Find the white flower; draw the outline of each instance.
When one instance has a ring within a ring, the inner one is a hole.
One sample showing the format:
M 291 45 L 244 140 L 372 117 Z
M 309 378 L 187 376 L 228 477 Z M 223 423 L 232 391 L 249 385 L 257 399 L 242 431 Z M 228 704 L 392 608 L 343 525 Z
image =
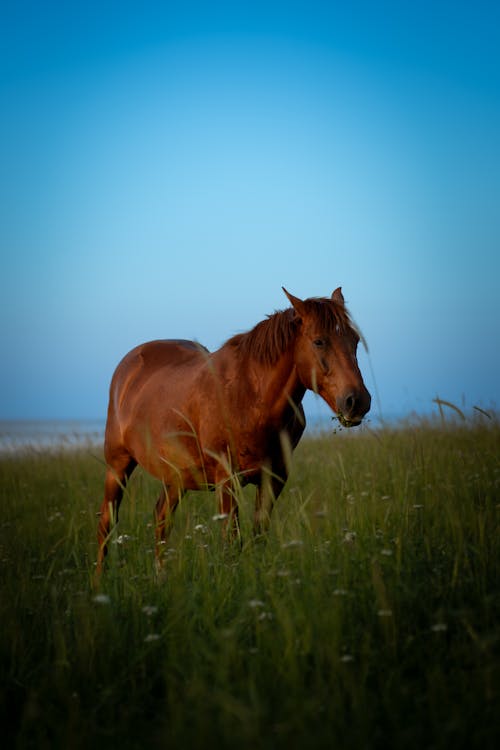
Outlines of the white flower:
M 265 606 L 263 601 L 262 601 L 258 599 L 252 599 L 248 601 L 248 606 L 254 609 L 259 608 Z
M 122 534 L 112 541 L 112 544 L 124 545 L 123 544 L 134 538 L 126 534 Z
M 436 623 L 436 624 L 432 626 L 431 630 L 434 632 L 443 632 L 447 631 L 448 627 L 445 623 Z
M 273 614 L 270 612 L 261 612 L 258 617 L 257 619 L 260 621 L 271 620 L 273 619 Z
M 150 605 L 145 605 L 147 606 L 142 607 L 142 612 L 146 614 L 147 618 L 152 616 L 158 612 L 158 607 Z
M 283 549 L 297 547 L 304 545 L 302 540 L 291 540 L 288 542 L 283 544 L 282 547 Z
M 155 633 L 150 633 L 144 638 L 144 642 L 146 642 L 146 643 L 158 641 L 160 639 L 160 635 Z
M 212 517 L 212 521 L 216 522 L 225 520 L 226 519 L 229 517 L 229 514 L 225 513 L 221 513 L 213 516 Z
M 109 596 L 105 594 L 98 594 L 93 597 L 93 601 L 98 604 L 109 604 L 111 601 Z
M 377 612 L 379 617 L 386 618 L 392 617 L 392 610 L 388 609 L 382 609 Z
M 348 663 L 354 661 L 354 657 L 352 655 L 348 654 L 345 654 L 340 657 L 340 662 L 344 663 Z

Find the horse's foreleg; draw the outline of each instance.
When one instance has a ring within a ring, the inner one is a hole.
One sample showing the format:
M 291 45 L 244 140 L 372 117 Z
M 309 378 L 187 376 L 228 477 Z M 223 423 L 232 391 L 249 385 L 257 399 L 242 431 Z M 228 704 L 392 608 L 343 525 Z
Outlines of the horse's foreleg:
M 155 507 L 155 538 L 156 542 L 155 549 L 155 558 L 157 571 L 162 568 L 164 556 L 164 548 L 173 524 L 173 515 L 180 499 L 180 492 L 178 491 L 169 496 L 168 488 L 164 485 Z
M 119 507 L 121 502 L 126 481 L 136 466 L 136 462 L 129 458 L 126 465 L 119 470 L 109 467 L 106 472 L 104 497 L 99 514 L 99 520 L 97 537 L 98 545 L 98 551 L 96 569 L 96 582 L 98 582 L 102 571 L 103 563 L 108 551 L 108 542 L 113 526 L 117 523 Z

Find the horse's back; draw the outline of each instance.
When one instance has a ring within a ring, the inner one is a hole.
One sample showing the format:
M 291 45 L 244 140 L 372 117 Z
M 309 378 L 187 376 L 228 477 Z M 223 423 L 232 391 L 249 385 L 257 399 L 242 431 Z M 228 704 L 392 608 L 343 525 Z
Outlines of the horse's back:
M 130 363 L 136 363 L 139 359 L 143 367 L 154 370 L 166 366 L 178 366 L 197 357 L 205 357 L 209 353 L 207 349 L 200 344 L 189 340 L 177 339 L 168 339 L 164 340 L 156 340 L 140 344 L 133 349 L 121 360 L 116 369 L 115 373 L 128 367 Z
M 140 344 L 125 355 L 116 368 L 111 382 L 109 400 L 107 427 L 107 436 L 116 435 L 119 424 L 123 427 L 133 413 L 144 411 L 144 403 L 152 407 L 167 396 L 169 385 L 178 391 L 203 364 L 209 355 L 208 350 L 192 340 L 157 340 Z

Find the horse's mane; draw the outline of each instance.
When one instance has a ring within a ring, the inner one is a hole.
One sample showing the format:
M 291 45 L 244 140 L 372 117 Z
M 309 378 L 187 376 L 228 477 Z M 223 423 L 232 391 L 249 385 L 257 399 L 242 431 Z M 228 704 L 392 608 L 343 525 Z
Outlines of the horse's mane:
M 251 357 L 266 365 L 273 365 L 290 346 L 296 335 L 299 324 L 298 318 L 293 308 L 289 308 L 270 315 L 248 332 L 235 335 L 226 343 L 235 348 L 243 358 Z M 345 307 L 329 299 L 311 298 L 303 301 L 309 316 L 318 318 L 318 328 L 326 333 L 343 333 L 353 327 Z

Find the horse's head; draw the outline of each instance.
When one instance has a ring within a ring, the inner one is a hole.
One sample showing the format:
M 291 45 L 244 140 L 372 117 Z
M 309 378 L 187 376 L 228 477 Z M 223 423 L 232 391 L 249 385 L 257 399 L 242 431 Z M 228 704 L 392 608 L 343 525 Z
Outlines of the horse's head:
M 301 300 L 284 290 L 295 311 L 298 332 L 296 340 L 294 357 L 299 378 L 304 387 L 312 390 L 321 396 L 337 415 L 341 424 L 347 427 L 359 425 L 363 418 L 370 408 L 371 397 L 365 386 L 357 363 L 356 352 L 360 336 L 353 326 L 344 305 L 344 300 L 340 287 L 333 292 L 331 298 Z

